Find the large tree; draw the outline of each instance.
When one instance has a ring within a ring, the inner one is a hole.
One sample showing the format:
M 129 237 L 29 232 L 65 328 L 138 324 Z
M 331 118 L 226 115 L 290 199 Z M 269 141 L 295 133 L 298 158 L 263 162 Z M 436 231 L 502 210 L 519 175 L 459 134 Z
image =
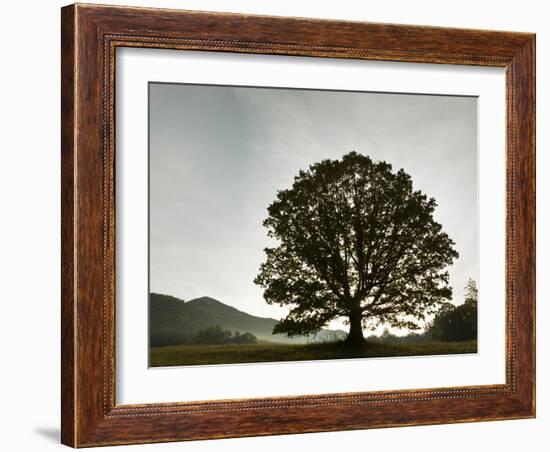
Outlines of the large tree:
M 375 162 L 366 156 L 351 151 L 340 160 L 324 160 L 299 173 L 290 189 L 279 191 L 276 199 L 268 208 L 268 217 L 263 223 L 278 246 L 265 249 L 266 257 L 254 282 L 264 288 L 266 303 L 290 306 L 290 313 L 275 326 L 274 333 L 285 333 L 290 336 L 314 334 L 334 319 L 340 318 L 349 324 L 348 342 L 355 344 L 364 342 L 363 329 L 383 324 L 399 328 L 417 329 L 428 314 L 432 314 L 452 296 L 447 268 L 459 254 L 453 249 L 454 243 L 433 218 L 436 201 L 413 188 L 411 177 L 402 170 L 394 172 L 391 165 L 383 161 Z

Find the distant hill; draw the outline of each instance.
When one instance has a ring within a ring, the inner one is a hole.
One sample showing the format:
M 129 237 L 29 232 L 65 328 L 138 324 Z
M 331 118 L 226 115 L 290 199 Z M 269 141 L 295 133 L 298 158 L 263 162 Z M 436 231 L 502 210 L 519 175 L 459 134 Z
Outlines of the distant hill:
M 201 330 L 211 326 L 219 325 L 226 330 L 252 333 L 261 341 L 289 343 L 304 343 L 308 342 L 341 339 L 347 335 L 344 331 L 324 329 L 314 337 L 305 337 L 289 338 L 284 335 L 276 335 L 272 334 L 273 327 L 278 321 L 274 319 L 254 316 L 209 297 L 201 297 L 185 302 L 175 297 L 153 293 L 151 293 L 149 308 L 149 329 L 151 346 L 177 345 L 189 342 Z

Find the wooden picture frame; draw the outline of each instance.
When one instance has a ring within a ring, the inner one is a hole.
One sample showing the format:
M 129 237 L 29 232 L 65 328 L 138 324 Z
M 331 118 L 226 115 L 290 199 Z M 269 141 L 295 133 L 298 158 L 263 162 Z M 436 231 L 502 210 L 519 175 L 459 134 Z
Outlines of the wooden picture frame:
M 75 447 L 359 429 L 396 426 L 526 418 L 535 417 L 535 34 L 275 17 L 75 4 L 62 8 L 62 369 L 62 443 Z M 310 396 L 133 405 L 115 404 L 115 146 L 114 121 L 115 51 L 120 46 L 304 56 L 501 67 L 506 69 L 506 384 L 499 385 L 317 395 Z

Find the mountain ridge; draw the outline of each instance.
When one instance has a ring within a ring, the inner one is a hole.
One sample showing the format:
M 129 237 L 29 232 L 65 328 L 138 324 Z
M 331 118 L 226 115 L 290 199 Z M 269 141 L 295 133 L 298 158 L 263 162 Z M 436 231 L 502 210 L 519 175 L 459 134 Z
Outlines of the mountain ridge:
M 341 330 L 322 329 L 315 337 L 308 337 L 304 336 L 292 338 L 283 335 L 271 333 L 278 320 L 265 317 L 258 317 L 224 303 L 212 297 L 204 296 L 185 301 L 171 295 L 151 293 L 149 299 L 149 342 L 152 347 L 190 343 L 199 331 L 208 327 L 218 325 L 227 330 L 254 334 L 259 340 L 272 342 L 289 343 L 301 343 L 339 339 L 344 338 L 346 333 Z

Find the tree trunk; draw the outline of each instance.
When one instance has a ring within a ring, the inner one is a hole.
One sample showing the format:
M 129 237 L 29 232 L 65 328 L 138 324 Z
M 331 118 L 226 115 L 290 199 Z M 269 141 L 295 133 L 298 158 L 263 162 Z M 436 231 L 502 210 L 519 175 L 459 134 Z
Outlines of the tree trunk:
M 360 345 L 365 343 L 362 327 L 362 311 L 351 311 L 349 318 L 350 326 L 350 330 L 348 335 L 346 339 L 346 342 L 351 345 Z

